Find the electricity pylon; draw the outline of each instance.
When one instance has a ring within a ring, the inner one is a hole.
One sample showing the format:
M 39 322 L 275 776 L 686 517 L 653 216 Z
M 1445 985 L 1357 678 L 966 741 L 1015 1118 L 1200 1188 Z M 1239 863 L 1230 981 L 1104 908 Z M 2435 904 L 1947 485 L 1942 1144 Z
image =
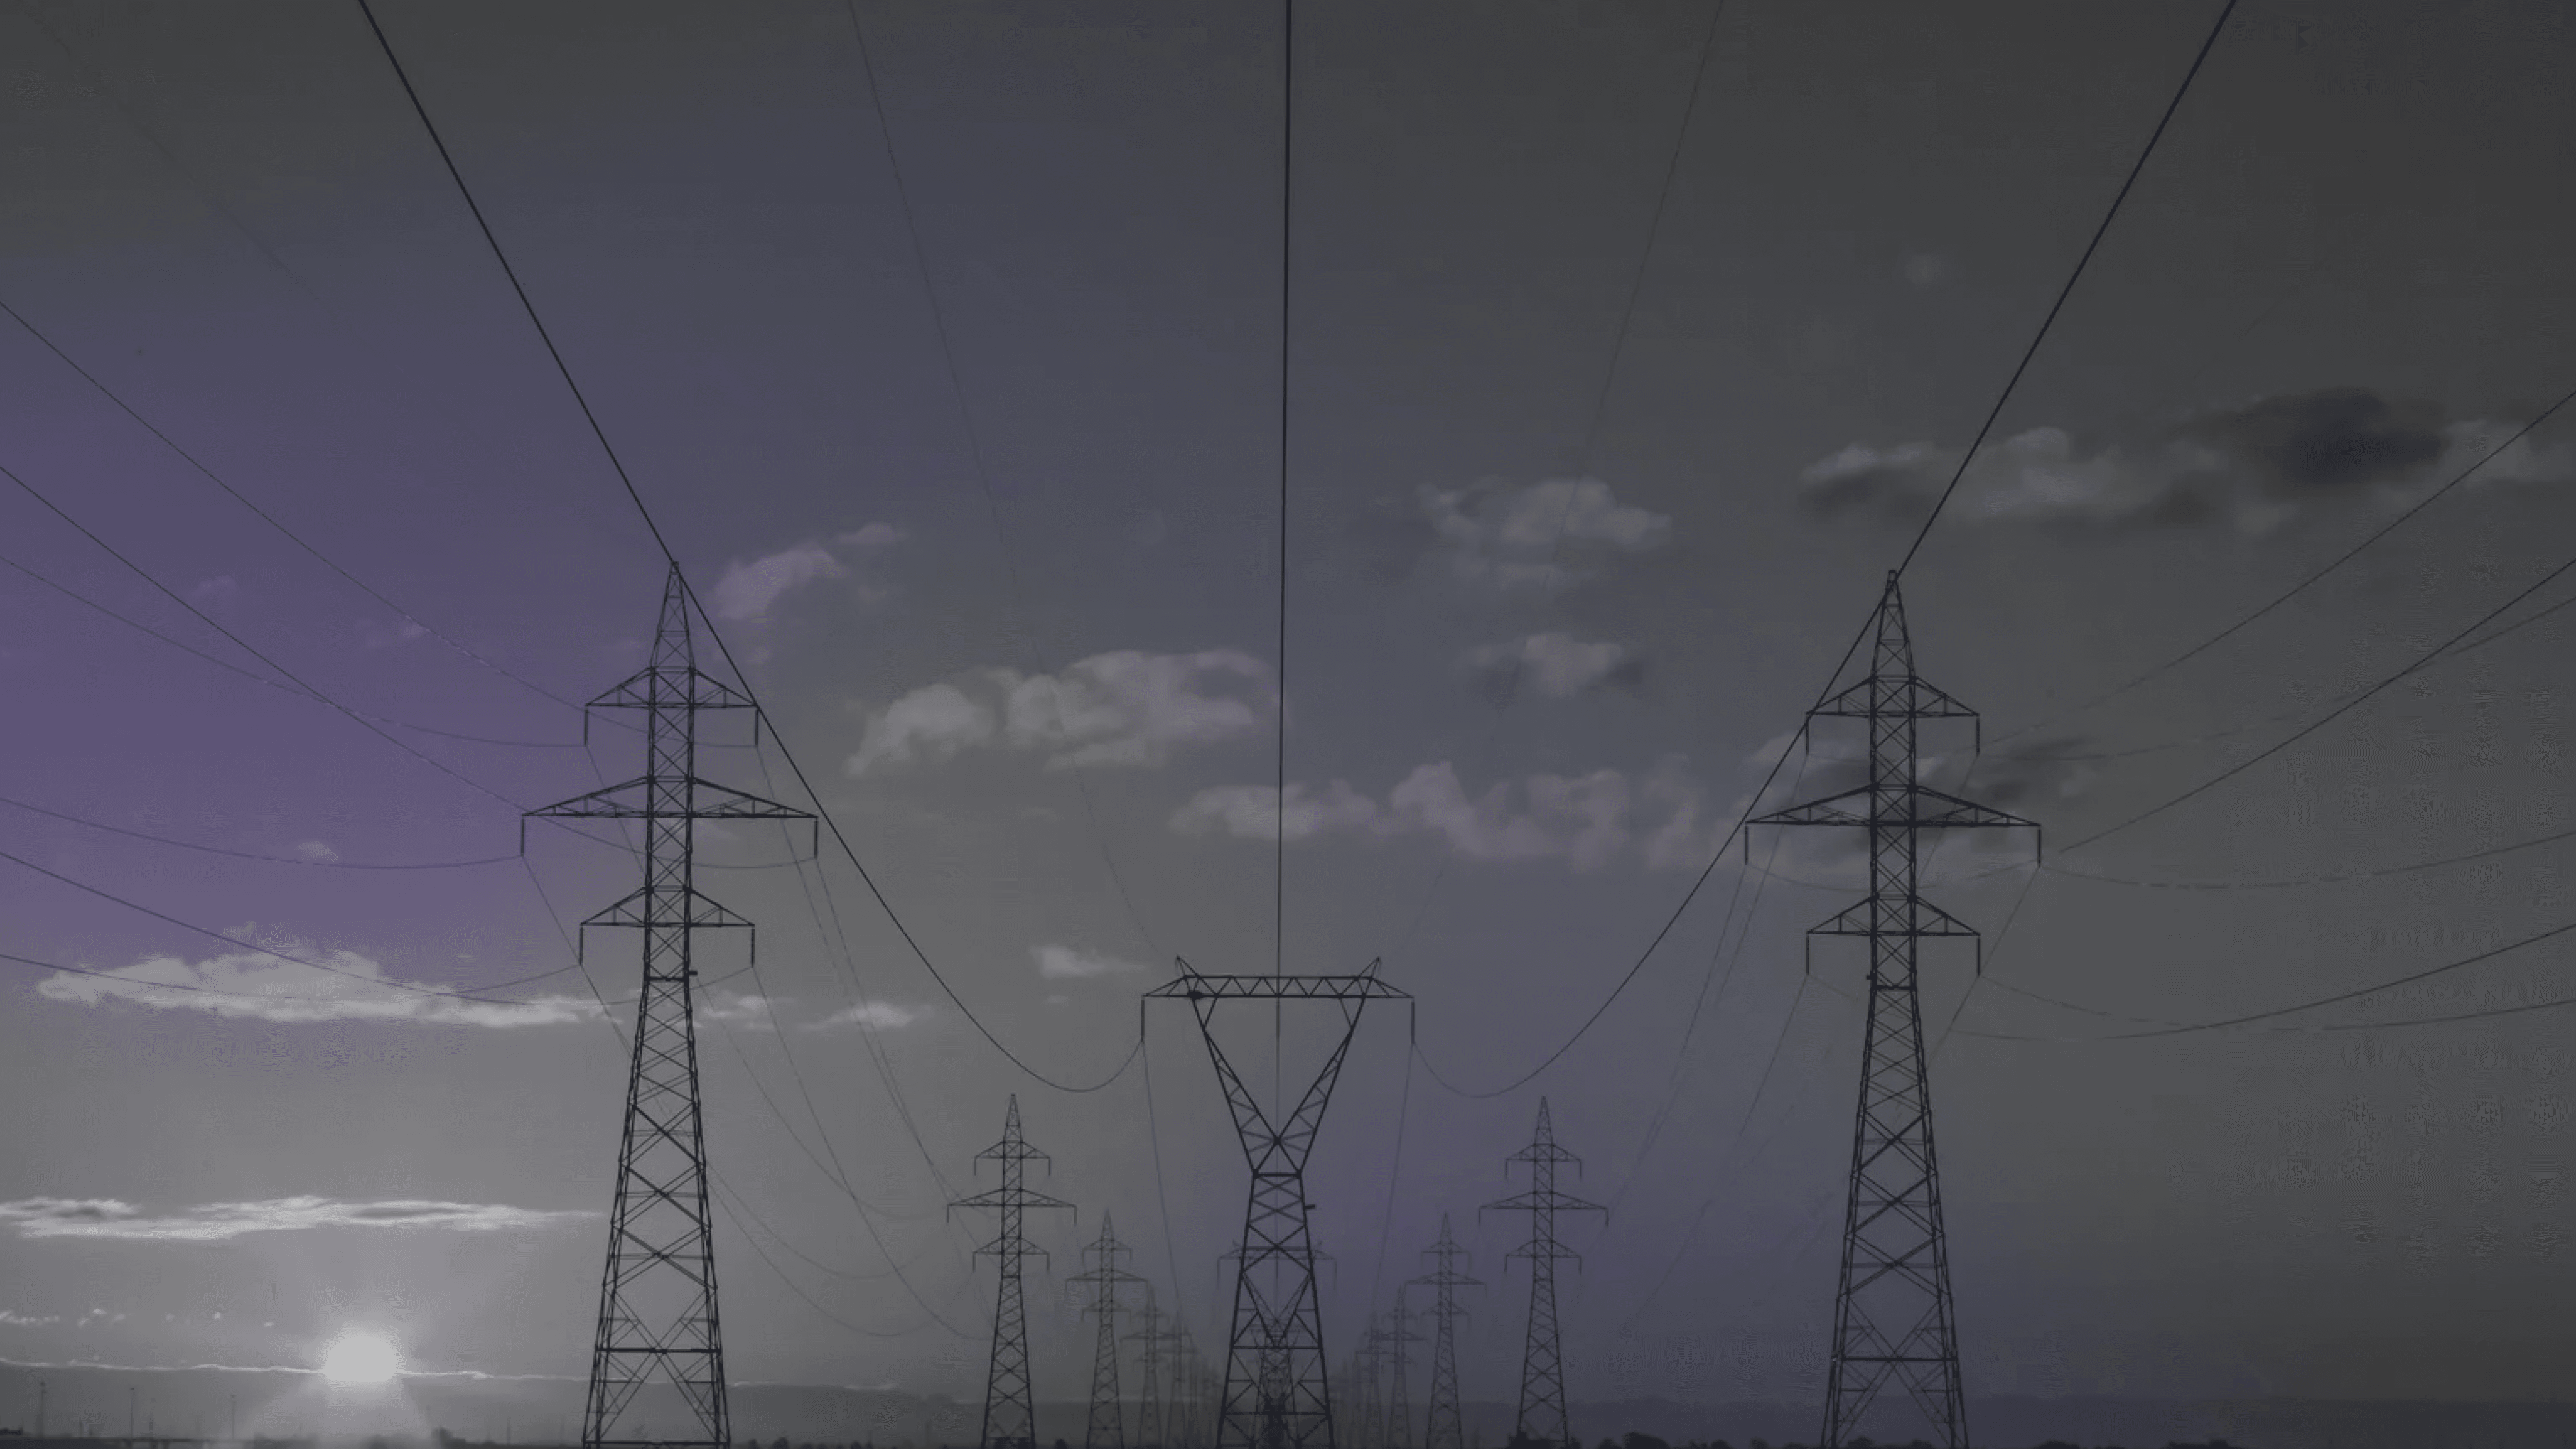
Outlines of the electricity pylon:
M 1182 961 L 1178 978 L 1147 993 L 1147 997 L 1190 1001 L 1230 1109 L 1252 1175 L 1225 1372 L 1215 1423 L 1215 1449 L 1306 1449 L 1311 1442 L 1333 1449 L 1335 1442 L 1303 1170 L 1365 1005 L 1370 999 L 1412 999 L 1376 978 L 1377 962 L 1355 976 L 1208 976 Z M 1342 1031 L 1327 1059 L 1283 1121 L 1273 1122 L 1220 1048 L 1213 1024 L 1220 1003 L 1241 1001 L 1332 1002 L 1340 1008 Z
M 1022 1285 L 1022 1258 L 1033 1253 L 1045 1257 L 1044 1250 L 1028 1246 L 1022 1226 L 1026 1209 L 1068 1208 L 1072 1205 L 1024 1187 L 1024 1164 L 1033 1159 L 1052 1164 L 1046 1154 L 1025 1144 L 1015 1094 L 1009 1098 L 1004 1136 L 996 1145 L 978 1154 L 976 1161 L 998 1160 L 1002 1182 L 998 1188 L 954 1202 L 950 1206 L 993 1210 L 1000 1226 L 995 1238 L 977 1250 L 978 1256 L 995 1256 L 1001 1267 L 981 1442 L 983 1449 L 1034 1449 L 1035 1442 Z
M 1164 1358 L 1163 1347 L 1171 1336 L 1161 1328 L 1163 1314 L 1158 1305 L 1152 1284 L 1147 1281 L 1145 1303 L 1136 1315 L 1144 1323 L 1141 1329 L 1126 1336 L 1126 1341 L 1141 1344 L 1137 1354 L 1139 1373 L 1139 1431 L 1136 1449 L 1164 1449 L 1164 1418 L 1161 1394 L 1159 1368 Z
M 809 813 L 703 780 L 695 774 L 696 714 L 707 709 L 758 709 L 753 699 L 699 671 L 694 663 L 690 593 L 675 563 L 667 575 L 656 636 L 645 668 L 589 702 L 588 708 L 641 710 L 647 757 L 640 777 L 526 813 L 546 819 L 643 819 L 644 883 L 635 891 L 582 922 L 582 944 L 590 926 L 634 927 L 642 933 L 642 968 L 606 1261 L 581 1433 L 583 1447 L 703 1445 L 730 1449 L 731 1436 L 714 1268 L 699 1074 L 694 1034 L 693 929 L 751 926 L 694 888 L 693 822 L 709 819 L 813 820 Z M 699 1427 L 695 1437 L 619 1438 L 615 1430 L 644 1385 L 657 1379 L 670 1382 Z
M 1557 1241 L 1555 1214 L 1568 1211 L 1607 1211 L 1600 1206 L 1557 1191 L 1555 1184 L 1557 1166 L 1572 1162 L 1580 1173 L 1580 1159 L 1558 1146 L 1553 1139 L 1549 1103 L 1541 1098 L 1532 1145 L 1512 1155 L 1506 1162 L 1530 1166 L 1532 1190 L 1485 1205 L 1480 1211 L 1526 1211 L 1533 1217 L 1530 1241 L 1506 1255 L 1530 1261 L 1532 1285 L 1515 1441 L 1571 1449 L 1582 1448 L 1569 1434 L 1564 1390 L 1554 1270 L 1557 1261 L 1580 1259 Z
M 1104 1211 L 1101 1237 L 1084 1252 L 1094 1260 L 1092 1270 L 1068 1279 L 1068 1284 L 1092 1284 L 1096 1289 L 1092 1303 L 1085 1311 L 1098 1317 L 1098 1326 L 1085 1449 L 1124 1449 L 1118 1368 L 1117 1289 L 1121 1284 L 1146 1282 L 1141 1276 L 1117 1267 L 1118 1256 L 1133 1250 L 1117 1241 L 1111 1216 Z
M 1352 1449 L 1384 1449 L 1382 1371 L 1387 1356 L 1386 1337 L 1382 1315 L 1373 1311 L 1368 1318 L 1361 1347 L 1353 1355 L 1352 1372 L 1359 1385 L 1359 1402 L 1353 1420 Z
M 1386 1449 L 1411 1449 L 1410 1412 L 1407 1385 L 1408 1344 L 1422 1342 L 1422 1336 L 1412 1330 L 1410 1316 L 1405 1305 L 1404 1285 L 1399 1285 L 1386 1341 L 1391 1361 L 1391 1388 L 1387 1403 L 1387 1431 L 1385 1441 Z
M 1874 621 L 1875 644 L 1870 675 L 1831 697 L 1807 717 L 1866 719 L 1869 738 L 1868 779 L 1859 787 L 1760 817 L 1753 824 L 1850 826 L 1868 831 L 1869 895 L 1808 932 L 1815 935 L 1867 937 L 1870 945 L 1869 1004 L 1821 1446 L 1842 1449 L 1879 1391 L 1895 1378 L 1941 1437 L 1942 1449 L 1964 1449 L 1968 1441 L 1933 1134 L 1917 982 L 1919 943 L 1927 937 L 1977 934 L 1918 895 L 1921 834 L 1947 829 L 2036 827 L 2028 821 L 1919 784 L 1918 728 L 1923 719 L 1975 719 L 1974 712 L 1917 676 L 1896 572 L 1889 572 Z
M 1465 1449 L 1455 1354 L 1455 1323 L 1466 1311 L 1456 1303 L 1455 1289 L 1484 1284 L 1458 1269 L 1458 1260 L 1472 1257 L 1455 1242 L 1448 1213 L 1443 1213 L 1438 1242 L 1424 1253 L 1436 1262 L 1433 1271 L 1408 1280 L 1406 1285 L 1433 1288 L 1434 1352 L 1424 1449 Z

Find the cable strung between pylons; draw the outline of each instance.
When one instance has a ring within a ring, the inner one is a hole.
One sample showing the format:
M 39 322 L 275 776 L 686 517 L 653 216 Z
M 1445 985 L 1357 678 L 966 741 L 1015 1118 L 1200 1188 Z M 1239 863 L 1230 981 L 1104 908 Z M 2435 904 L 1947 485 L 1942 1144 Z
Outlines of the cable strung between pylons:
M 1909 567 L 1992 430 L 2184 100 L 2238 1 L 2226 1 L 2133 165 L 1951 477 L 1888 578 L 1893 582 Z M 1611 991 L 1566 1040 L 1532 1068 L 1500 1087 L 1470 1092 L 1447 1080 L 1426 1057 L 1422 1065 L 1443 1087 L 1460 1096 L 1483 1100 L 1511 1092 L 1537 1078 L 1574 1047 L 1620 998 L 1673 929 L 1751 819 L 1754 805 L 1775 781 L 1787 757 L 1786 751 L 1773 763 L 1740 815 L 1670 915 Z M 1869 633 L 1876 609 L 1853 637 L 1808 713 L 1821 708 Z M 1803 718 L 1798 735 L 1807 730 Z
M 677 571 L 679 561 L 538 313 L 376 18 L 369 0 L 356 0 L 383 53 L 498 264 L 663 558 Z M 1143 1038 L 1107 1077 L 1089 1084 L 1067 1083 L 1045 1074 L 1011 1051 L 963 1000 L 890 905 L 780 735 L 775 720 L 754 697 L 753 706 L 794 777 L 816 806 L 816 814 L 913 954 L 973 1028 L 1016 1067 L 1044 1086 L 1075 1094 L 1099 1091 L 1116 1081 L 1135 1060 Z M 683 575 L 682 584 L 725 664 L 749 693 L 749 682 Z

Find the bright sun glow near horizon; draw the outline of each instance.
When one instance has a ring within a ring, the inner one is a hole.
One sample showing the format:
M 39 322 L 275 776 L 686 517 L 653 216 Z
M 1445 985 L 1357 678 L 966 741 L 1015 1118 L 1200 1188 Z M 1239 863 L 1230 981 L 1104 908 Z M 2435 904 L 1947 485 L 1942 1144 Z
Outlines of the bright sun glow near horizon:
M 393 1378 L 399 1369 L 392 1345 L 378 1335 L 362 1332 L 343 1333 L 324 1353 L 321 1371 L 325 1377 L 335 1383 L 362 1384 L 382 1383 Z

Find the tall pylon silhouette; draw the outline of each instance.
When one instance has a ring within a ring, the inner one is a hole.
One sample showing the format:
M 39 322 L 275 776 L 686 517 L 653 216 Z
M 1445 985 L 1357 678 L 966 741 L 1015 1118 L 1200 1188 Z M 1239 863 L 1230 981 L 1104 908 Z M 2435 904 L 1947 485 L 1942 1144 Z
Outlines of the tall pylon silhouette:
M 1607 1211 L 1602 1207 L 1556 1190 L 1557 1167 L 1571 1162 L 1580 1173 L 1580 1159 L 1555 1144 L 1548 1101 L 1541 1098 L 1532 1144 L 1506 1160 L 1529 1166 L 1532 1182 L 1530 1191 L 1487 1204 L 1480 1211 L 1523 1211 L 1532 1215 L 1532 1238 L 1506 1256 L 1530 1261 L 1532 1285 L 1515 1439 L 1531 1444 L 1581 1449 L 1568 1430 L 1555 1286 L 1555 1263 L 1580 1258 L 1557 1241 L 1556 1214 L 1573 1211 Z
M 1368 1317 L 1360 1346 L 1353 1355 L 1352 1374 L 1358 1386 L 1358 1403 L 1353 1418 L 1353 1429 L 1347 1449 L 1385 1449 L 1383 1371 L 1387 1357 L 1386 1334 L 1382 1314 L 1373 1311 Z
M 694 887 L 693 822 L 704 819 L 814 819 L 805 812 L 698 778 L 696 715 L 707 709 L 757 709 L 753 699 L 701 672 L 694 663 L 689 592 L 676 563 L 667 575 L 655 640 L 645 668 L 589 702 L 588 708 L 635 710 L 644 714 L 645 760 L 642 776 L 526 813 L 548 819 L 640 819 L 645 822 L 644 881 L 637 890 L 582 922 L 582 946 L 591 926 L 635 928 L 642 934 L 642 968 L 606 1261 L 581 1433 L 583 1447 L 702 1445 L 730 1449 L 731 1437 L 714 1264 L 694 1019 L 693 929 L 750 926 Z M 624 1417 L 647 1382 L 672 1385 L 699 1430 L 695 1435 L 620 1436 Z
M 1424 1449 L 1465 1449 L 1455 1353 L 1455 1324 L 1466 1312 L 1456 1301 L 1457 1288 L 1485 1286 L 1459 1268 L 1460 1261 L 1472 1259 L 1454 1240 L 1449 1214 L 1443 1212 L 1438 1242 L 1424 1253 L 1435 1265 L 1432 1271 L 1409 1280 L 1405 1286 L 1421 1286 L 1433 1289 L 1434 1349 Z
M 1841 1449 L 1856 1432 L 1862 1416 L 1891 1378 L 1900 1384 L 1940 1437 L 1941 1449 L 1964 1449 L 1968 1442 L 1918 994 L 1918 954 L 1922 938 L 1977 934 L 1919 896 L 1921 833 L 1948 829 L 2034 827 L 2034 823 L 1921 785 L 1918 726 L 1925 719 L 1975 719 L 1974 712 L 1917 676 L 1896 572 L 1889 572 L 1874 620 L 1875 644 L 1869 676 L 1831 696 L 1807 718 L 1864 719 L 1870 741 L 1866 784 L 1757 818 L 1755 824 L 1834 826 L 1867 830 L 1870 894 L 1808 932 L 1814 936 L 1862 936 L 1870 942 L 1867 1021 L 1821 1446 Z
M 976 1161 L 997 1160 L 1002 1181 L 997 1188 L 956 1201 L 949 1206 L 991 1210 L 998 1216 L 997 1236 L 976 1251 L 979 1256 L 995 1256 L 1000 1266 L 994 1333 L 981 1438 L 982 1449 L 1034 1449 L 1035 1439 L 1022 1284 L 1022 1259 L 1031 1254 L 1046 1256 L 1043 1249 L 1029 1247 L 1023 1230 L 1026 1210 L 1070 1208 L 1071 1204 L 1025 1188 L 1024 1169 L 1031 1159 L 1052 1164 L 1046 1154 L 1027 1145 L 1023 1137 L 1016 1094 L 1009 1097 L 1004 1135 L 996 1145 L 978 1154 Z
M 1118 1267 L 1119 1256 L 1133 1251 L 1117 1240 L 1110 1215 L 1104 1211 L 1100 1237 L 1083 1252 L 1092 1259 L 1091 1269 L 1068 1280 L 1068 1285 L 1086 1284 L 1094 1287 L 1093 1301 L 1084 1311 L 1097 1317 L 1098 1323 L 1085 1449 L 1125 1449 L 1119 1379 L 1118 1288 L 1125 1284 L 1146 1282 L 1141 1276 Z
M 1143 1327 L 1125 1336 L 1125 1341 L 1140 1344 L 1136 1357 L 1139 1370 L 1139 1420 L 1136 1449 L 1165 1449 L 1165 1418 L 1159 1369 L 1166 1356 L 1164 1349 L 1172 1335 L 1161 1327 L 1163 1316 L 1151 1282 L 1145 1282 L 1145 1301 L 1136 1314 Z
M 1178 978 L 1145 994 L 1150 999 L 1181 999 L 1190 1002 L 1227 1100 L 1251 1176 L 1226 1364 L 1215 1424 L 1215 1449 L 1333 1449 L 1336 1444 L 1303 1170 L 1368 1000 L 1412 998 L 1376 978 L 1376 961 L 1359 974 L 1340 976 L 1214 976 L 1202 974 L 1182 959 Z M 1266 1113 L 1217 1042 L 1215 1012 L 1226 1001 L 1267 1001 L 1283 1012 L 1289 1002 L 1331 1002 L 1339 1008 L 1342 1029 L 1325 1062 L 1281 1121 Z

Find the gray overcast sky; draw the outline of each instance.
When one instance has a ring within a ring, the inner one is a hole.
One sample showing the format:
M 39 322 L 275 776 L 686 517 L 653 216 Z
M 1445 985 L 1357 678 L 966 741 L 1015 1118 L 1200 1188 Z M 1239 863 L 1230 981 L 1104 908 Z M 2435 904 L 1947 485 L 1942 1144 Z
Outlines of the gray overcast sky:
M 22 1361 L 309 1363 L 335 1332 L 379 1324 L 426 1368 L 580 1375 L 594 1307 L 622 1065 L 579 977 L 501 992 L 535 1004 L 471 1011 L 225 946 L 37 872 L 361 975 L 477 988 L 565 966 L 568 922 L 632 888 L 623 854 L 543 831 L 517 861 L 400 871 L 349 865 L 509 858 L 532 807 L 634 769 L 627 741 L 449 646 L 568 699 L 642 661 L 660 561 L 352 6 L 17 4 L 0 11 L 0 462 L 133 563 L 123 565 L 21 488 L 0 489 L 0 675 L 10 698 L 0 949 L 120 980 L 9 966 L 0 1083 L 0 1355 Z M 2098 708 L 2075 708 L 2242 617 L 2497 446 L 2571 385 L 2575 223 L 2555 161 L 2576 140 L 2575 18 L 2546 5 L 2241 6 L 1906 586 L 1923 672 L 1986 713 L 1971 792 L 2044 821 L 2052 865 L 1943 853 L 1941 900 L 1993 941 L 1933 1085 L 1971 1392 L 2534 1396 L 2558 1392 L 2572 1015 L 2113 1041 L 2138 1022 L 2207 1022 L 2369 985 L 2563 924 L 2562 845 L 2444 868 L 2280 889 L 2166 890 L 2080 878 L 2273 883 L 2452 856 L 2558 829 L 2564 615 L 2406 679 L 2276 758 L 2128 831 L 2063 849 L 2211 777 L 2403 666 L 2562 561 L 2570 434 L 2552 423 L 2298 600 L 2175 671 Z M 1709 12 L 1703 5 L 1299 6 L 1286 644 L 1289 969 L 1351 971 L 1376 956 L 1418 1000 L 1421 1055 L 1451 1084 L 1511 1080 L 1598 1004 L 1680 899 L 1903 553 L 2208 31 L 2209 6 L 1732 4 L 1721 18 L 1648 252 Z M 1044 1072 L 1094 1082 L 1134 1041 L 1138 996 L 1178 953 L 1213 971 L 1272 961 L 1270 805 L 1278 652 L 1277 15 L 1267 7 L 869 4 L 860 8 L 929 275 L 907 233 L 843 9 L 386 2 L 380 16 L 568 363 L 796 756 L 930 957 L 992 1029 Z M 1626 995 L 1546 1077 L 1484 1102 L 1410 1067 L 1399 1010 L 1371 1011 L 1312 1174 L 1338 1351 L 1449 1211 L 1493 1284 L 1462 1362 L 1471 1396 L 1511 1393 L 1522 1271 L 1492 1200 L 1542 1094 L 1602 1202 L 1564 1312 L 1575 1397 L 1815 1394 L 1821 1386 L 1858 1045 L 1857 963 L 1825 952 L 1802 989 L 1799 933 L 1850 897 L 1850 857 L 1806 839 L 1782 847 L 1792 881 L 1721 868 Z M 1058 1274 L 1102 1210 L 1206 1340 L 1217 1255 L 1241 1227 L 1242 1163 L 1186 1017 L 1149 1011 L 1143 1068 L 1088 1097 L 1016 1073 L 928 979 L 853 875 L 823 880 L 851 969 L 791 870 L 722 870 L 708 889 L 761 923 L 760 972 L 715 983 L 702 1031 L 712 1155 L 737 1202 L 720 1241 L 729 1360 L 741 1377 L 981 1393 L 990 1275 L 939 1206 L 998 1132 L 1008 1091 L 1083 1225 L 1048 1224 Z M 2266 1028 L 2397 1020 L 2563 996 L 2564 940 Z M 1052 1287 L 1034 1290 L 1042 1394 L 1081 1392 L 1084 1328 Z M 210 618 L 473 785 L 242 669 Z M 70 368 L 64 354 L 394 612 L 220 491 Z M 792 791 L 775 749 L 710 751 L 708 773 L 765 793 Z M 1937 1031 L 1971 982 L 1965 953 L 1935 956 L 1924 1010 Z M 633 989 L 631 943 L 598 938 L 591 973 L 612 998 Z M 398 1228 L 350 1223 L 366 1204 L 451 1204 Z M 714 838 L 727 865 L 778 861 L 774 837 Z M 1507 709 L 1490 661 L 1516 643 L 1530 662 Z M 825 1139 L 879 1220 L 816 1166 Z

